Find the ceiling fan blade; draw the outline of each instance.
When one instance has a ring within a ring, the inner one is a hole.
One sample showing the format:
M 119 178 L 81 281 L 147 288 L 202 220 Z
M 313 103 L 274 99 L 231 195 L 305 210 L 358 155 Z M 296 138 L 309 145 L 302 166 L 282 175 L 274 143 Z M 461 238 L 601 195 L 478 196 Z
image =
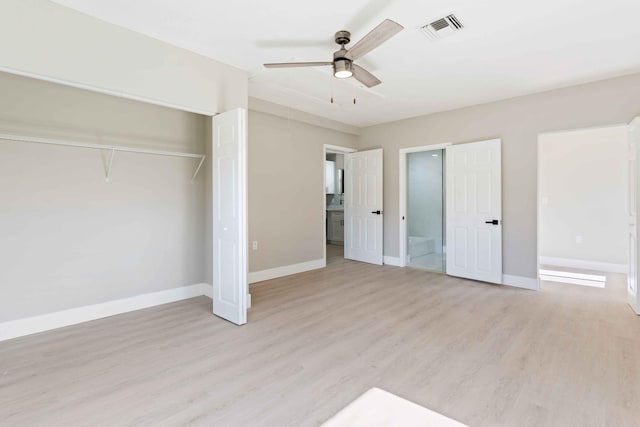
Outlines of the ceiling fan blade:
M 268 63 L 264 64 L 264 67 L 269 68 L 281 68 L 302 67 L 307 67 L 326 66 L 330 66 L 334 64 L 331 62 L 297 62 L 293 63 Z
M 381 83 L 379 79 L 369 72 L 363 68 L 355 64 L 354 63 L 352 67 L 353 77 L 362 83 L 369 88 L 373 87 Z
M 351 48 L 348 51 L 345 56 L 347 59 L 354 60 L 364 55 L 379 46 L 392 37 L 404 28 L 403 26 L 389 19 L 386 19 L 366 35 Z

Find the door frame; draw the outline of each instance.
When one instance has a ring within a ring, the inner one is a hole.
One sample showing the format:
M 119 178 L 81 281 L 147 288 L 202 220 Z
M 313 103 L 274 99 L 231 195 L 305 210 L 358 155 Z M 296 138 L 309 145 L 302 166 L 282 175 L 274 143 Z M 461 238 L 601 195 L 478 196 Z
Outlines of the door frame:
M 323 259 L 323 267 L 326 267 L 327 257 L 326 253 L 327 237 L 326 220 L 327 222 L 326 205 L 326 190 L 325 186 L 326 180 L 326 169 L 325 167 L 326 155 L 331 153 L 344 155 L 347 154 L 357 152 L 357 149 L 347 147 L 328 144 L 323 144 L 322 172 L 322 182 L 321 191 L 322 189 L 321 197 L 322 203 L 321 207 L 323 212 L 324 212 L 322 226 L 322 233 L 323 239 L 322 243 Z
M 399 214 L 398 218 L 399 224 L 399 267 L 406 267 L 407 247 L 407 221 L 404 219 L 407 215 L 407 193 L 408 189 L 407 176 L 407 156 L 412 153 L 425 152 L 439 150 L 443 150 L 447 147 L 453 145 L 452 143 L 436 144 L 412 147 L 399 149 Z M 446 204 L 443 204 L 443 212 L 444 216 L 443 220 L 446 219 Z M 443 174 L 443 180 L 446 178 Z

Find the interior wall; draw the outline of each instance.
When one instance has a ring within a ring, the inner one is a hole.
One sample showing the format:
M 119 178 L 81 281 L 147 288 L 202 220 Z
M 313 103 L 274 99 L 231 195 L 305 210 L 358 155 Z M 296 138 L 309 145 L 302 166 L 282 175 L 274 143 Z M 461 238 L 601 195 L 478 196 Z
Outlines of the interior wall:
M 201 171 L 194 184 L 190 180 L 198 160 L 119 152 L 115 154 L 110 182 L 105 182 L 106 153 L 96 150 L 0 140 L 0 282 L 0 322 L 204 282 L 205 174 Z M 0 132 L 89 142 L 198 153 L 204 153 L 207 117 L 8 74 L 0 73 Z
M 320 197 L 324 192 L 324 144 L 328 144 L 354 148 L 357 142 L 356 135 L 296 120 L 270 114 L 263 111 L 249 110 L 249 140 L 248 161 L 249 248 L 252 241 L 258 241 L 259 250 L 249 250 L 249 271 L 254 272 L 323 259 L 325 201 Z
M 503 199 L 503 266 L 505 274 L 530 278 L 537 278 L 537 141 L 539 133 L 627 123 L 635 116 L 640 114 L 640 73 L 628 76 L 475 106 L 373 126 L 362 129 L 358 149 L 384 148 L 384 255 L 391 257 L 399 257 L 398 222 L 398 150 L 402 148 L 451 142 L 462 143 L 502 137 Z
M 142 98 L 149 102 L 169 104 L 176 107 L 205 114 L 214 114 L 238 107 L 248 107 L 248 74 L 244 71 L 124 28 L 117 26 L 46 0 L 3 0 L 0 4 L 0 71 L 9 71 L 53 79 L 61 83 L 75 84 L 122 95 Z
M 407 190 L 408 194 L 407 203 L 408 236 L 422 237 L 435 240 L 435 251 L 441 253 L 443 244 L 443 178 L 442 151 L 430 151 L 426 152 L 407 153 Z
M 149 103 L 210 115 L 248 106 L 248 72 L 130 30 L 120 27 L 46 0 L 3 0 L 0 4 L 0 71 L 39 78 L 63 84 L 145 101 Z M 210 155 L 208 155 L 202 170 L 206 183 L 207 224 L 211 222 L 211 198 Z M 207 282 L 212 284 L 212 235 L 207 225 L 205 244 Z M 210 134 L 206 144 L 211 143 Z
M 628 132 L 627 125 L 540 135 L 539 139 L 540 255 L 544 257 L 627 265 L 628 259 Z

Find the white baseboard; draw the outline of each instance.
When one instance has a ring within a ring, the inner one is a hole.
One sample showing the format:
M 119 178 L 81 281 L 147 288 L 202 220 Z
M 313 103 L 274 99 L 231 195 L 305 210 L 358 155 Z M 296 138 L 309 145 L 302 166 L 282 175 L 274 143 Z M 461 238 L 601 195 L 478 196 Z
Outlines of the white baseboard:
M 543 257 L 541 256 L 539 260 L 539 264 L 546 265 L 560 266 L 562 267 L 584 269 L 604 272 L 621 273 L 628 273 L 628 265 L 624 264 L 620 264 L 599 262 L 575 259 L 571 259 L 552 257 Z
M 600 288 L 604 288 L 607 282 L 601 281 L 588 280 L 572 277 L 565 277 L 552 275 L 548 275 L 540 274 L 540 280 L 547 281 L 565 283 L 573 284 L 592 287 Z
M 585 280 L 602 282 L 606 282 L 606 276 L 571 272 L 553 270 L 543 269 L 539 269 L 539 276 L 553 276 L 565 278 L 572 278 Z
M 212 284 L 206 283 L 202 283 L 201 285 L 200 283 L 201 289 L 201 295 L 203 295 L 208 297 L 211 299 L 213 299 L 213 289 Z
M 398 267 L 401 266 L 400 258 L 398 257 L 384 256 L 383 258 L 383 262 L 385 265 L 398 266 Z
M 249 273 L 248 279 L 250 284 L 254 283 L 286 276 L 299 273 L 322 268 L 326 267 L 325 259 L 317 259 L 311 261 L 264 270 Z
M 69 309 L 37 316 L 0 323 L 0 341 L 54 329 L 137 310 L 191 298 L 203 295 L 205 284 L 196 284 L 191 286 L 179 287 L 165 290 L 96 304 Z
M 533 278 L 511 275 L 503 274 L 502 284 L 505 285 L 521 288 L 532 290 L 540 290 L 539 281 L 537 278 Z

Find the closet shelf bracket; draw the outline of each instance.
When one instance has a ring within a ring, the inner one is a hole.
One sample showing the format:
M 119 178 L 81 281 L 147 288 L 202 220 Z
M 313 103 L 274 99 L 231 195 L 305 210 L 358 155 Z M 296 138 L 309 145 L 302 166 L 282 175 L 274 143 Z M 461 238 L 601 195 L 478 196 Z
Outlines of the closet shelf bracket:
M 110 179 L 110 175 L 114 157 L 115 153 L 115 149 L 112 148 L 111 150 L 111 154 L 108 166 L 106 172 L 105 182 L 109 182 Z

